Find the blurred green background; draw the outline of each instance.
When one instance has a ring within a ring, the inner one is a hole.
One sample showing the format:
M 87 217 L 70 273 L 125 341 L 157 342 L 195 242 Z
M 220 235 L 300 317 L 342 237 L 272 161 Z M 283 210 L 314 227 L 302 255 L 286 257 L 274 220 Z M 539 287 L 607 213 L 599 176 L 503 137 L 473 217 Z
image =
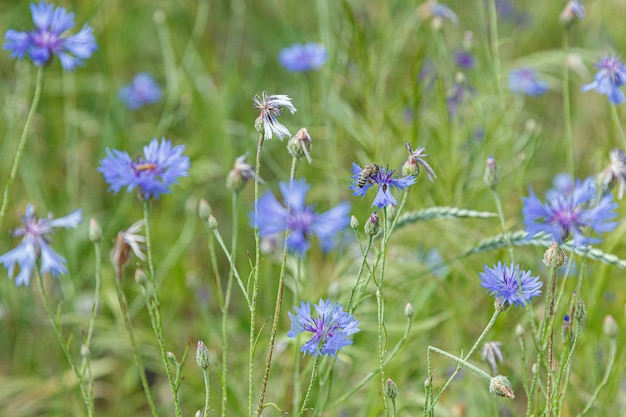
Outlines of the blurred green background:
M 213 275 L 207 248 L 208 235 L 196 212 L 200 198 L 208 200 L 228 246 L 232 210 L 225 178 L 236 156 L 257 149 L 251 96 L 263 92 L 290 95 L 298 112 L 280 119 L 293 133 L 305 125 L 313 139 L 312 164 L 300 163 L 299 175 L 313 185 L 308 200 L 322 210 L 347 199 L 362 225 L 371 211 L 370 196 L 358 200 L 348 188 L 351 162 L 379 162 L 399 169 L 406 158 L 405 142 L 425 147 L 438 178 L 431 184 L 422 172 L 408 198 L 408 211 L 443 205 L 495 212 L 494 202 L 482 179 L 485 158 L 494 155 L 500 167 L 500 190 L 510 229 L 522 229 L 521 200 L 531 186 L 541 197 L 555 175 L 568 170 L 560 88 L 565 56 L 562 47 L 563 29 L 557 20 L 565 1 L 499 2 L 502 109 L 487 39 L 487 17 L 482 1 L 448 1 L 460 18 L 457 26 L 445 21 L 440 31 L 417 14 L 418 1 L 242 1 L 94 1 L 76 0 L 57 3 L 76 14 L 77 29 L 87 22 L 93 27 L 99 50 L 74 73 L 64 73 L 56 60 L 45 72 L 44 89 L 11 200 L 0 243 L 1 254 L 18 244 L 8 234 L 31 202 L 41 217 L 51 211 L 56 217 L 82 207 L 86 219 L 78 231 L 63 231 L 55 236 L 55 248 L 67 258 L 70 274 L 48 282 L 54 305 L 59 304 L 65 334 L 77 359 L 93 296 L 95 256 L 87 235 L 88 218 L 96 218 L 104 230 L 104 250 L 107 255 L 115 235 L 142 217 L 141 205 L 133 193 L 110 194 L 97 167 L 107 148 L 124 149 L 135 157 L 153 137 L 166 137 L 184 146 L 191 159 L 191 175 L 153 205 L 153 238 L 167 348 L 179 356 L 201 338 L 213 354 L 211 407 L 219 414 L 220 315 L 214 281 L 227 278 L 227 260 L 220 252 L 220 278 Z M 398 416 L 421 416 L 428 344 L 456 353 L 471 346 L 492 314 L 492 300 L 479 285 L 478 271 L 508 257 L 504 250 L 478 254 L 450 264 L 436 275 L 423 254 L 435 249 L 444 261 L 466 251 L 482 239 L 502 232 L 498 219 L 482 220 L 440 220 L 407 226 L 392 238 L 386 273 L 386 324 L 390 349 L 401 339 L 406 320 L 402 313 L 408 301 L 415 308 L 414 325 L 407 344 L 386 370 L 400 390 Z M 17 288 L 7 279 L 0 286 L 0 416 L 84 416 L 79 392 L 47 320 L 35 286 Z M 612 51 L 621 57 L 626 48 L 623 20 L 626 1 L 588 1 L 586 18 L 569 31 L 575 176 L 580 179 L 600 172 L 608 163 L 608 151 L 619 144 L 605 95 L 579 92 L 582 85 L 592 81 L 596 59 Z M 103 292 L 92 348 L 98 416 L 149 415 L 133 363 L 115 295 L 113 271 L 105 255 Z M 609 343 L 602 332 L 602 319 L 610 313 L 624 329 L 626 297 L 624 270 L 591 261 L 581 294 L 588 311 L 563 415 L 577 415 L 604 374 Z M 440 403 L 438 416 L 524 415 L 526 403 L 520 381 L 521 361 L 514 328 L 527 317 L 521 309 L 508 310 L 488 337 L 504 343 L 500 373 L 510 376 L 518 399 L 495 399 L 470 372 L 454 382 Z M 2 115 L 0 119 L 0 183 L 6 182 L 30 102 L 36 71 L 29 61 L 16 62 L 4 50 L 0 56 Z M 315 245 L 304 261 L 301 282 L 294 282 L 295 262 L 288 267 L 287 288 L 299 285 L 301 298 L 313 301 L 330 296 L 346 304 L 360 261 L 353 242 L 326 256 Z M 362 331 L 336 364 L 330 403 L 376 367 L 376 302 L 372 296 L 356 311 Z M 157 347 L 132 269 L 127 267 L 124 285 L 137 338 L 162 416 L 172 412 L 171 396 Z M 241 294 L 235 291 L 231 310 L 230 417 L 247 414 L 248 315 Z M 290 324 L 286 311 L 300 302 L 287 290 L 267 400 L 289 408 L 294 341 L 285 337 Z M 119 100 L 116 92 L 139 72 L 151 72 L 165 91 L 162 102 L 131 113 Z M 318 72 L 290 73 L 276 60 L 282 47 L 312 41 L 325 45 L 329 60 Z M 614 369 L 590 416 L 626 415 L 626 354 L 620 349 Z M 330 416 L 378 416 L 383 411 L 376 377 L 352 397 L 323 414 Z M 291 157 L 282 142 L 273 138 L 263 148 L 265 188 L 277 191 L 279 181 L 288 178 Z M 524 98 L 507 91 L 507 71 L 522 66 L 536 68 L 551 90 L 541 97 Z M 258 326 L 272 317 L 279 264 L 267 254 L 261 268 Z M 250 271 L 247 253 L 254 258 L 254 239 L 247 219 L 254 200 L 251 184 L 243 192 L 240 210 L 239 269 L 245 278 Z M 186 416 L 204 405 L 202 375 L 191 356 L 185 366 L 181 398 Z M 0 4 L 0 30 L 28 30 L 33 26 L 27 1 L 3 0 Z M 541 248 L 522 247 L 515 252 L 523 266 L 546 278 Z M 460 70 L 451 55 L 462 49 L 465 31 L 473 31 L 474 70 Z M 621 223 L 598 247 L 625 259 L 625 224 Z M 470 87 L 453 118 L 445 103 L 460 72 Z M 454 365 L 443 358 L 434 359 L 435 385 L 439 386 Z M 257 371 L 263 367 L 268 325 L 259 344 Z M 571 295 L 575 280 L 565 286 Z M 280 415 L 273 408 L 265 415 Z M 626 340 L 622 330 L 618 346 Z

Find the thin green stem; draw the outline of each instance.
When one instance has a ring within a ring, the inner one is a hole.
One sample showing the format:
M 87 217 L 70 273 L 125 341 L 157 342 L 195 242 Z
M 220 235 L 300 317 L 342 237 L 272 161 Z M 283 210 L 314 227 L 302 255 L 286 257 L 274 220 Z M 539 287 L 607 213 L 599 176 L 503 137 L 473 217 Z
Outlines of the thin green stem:
M 496 206 L 501 224 L 502 229 L 506 240 L 510 258 L 512 264 L 515 264 L 515 258 L 514 247 L 511 238 L 509 230 L 506 224 L 506 219 L 502 205 L 501 197 L 496 189 L 492 187 L 490 187 Z
M 209 405 L 210 394 L 209 373 L 209 369 L 208 368 L 204 369 L 203 368 L 203 373 L 205 389 L 205 403 L 203 411 L 203 417 L 208 417 L 210 408 Z
M 367 255 L 371 247 L 373 240 L 373 236 L 369 236 L 366 248 L 362 252 L 362 260 L 357 274 L 357 278 L 351 292 L 347 308 L 347 311 L 353 314 L 356 307 L 352 307 L 355 294 L 359 285 L 363 272 L 364 268 L 367 264 Z M 374 273 L 370 270 L 370 276 Z M 367 288 L 363 288 L 361 294 Z
M 214 237 L 215 237 L 218 243 L 224 252 L 229 262 L 232 272 L 238 283 L 242 291 L 242 293 L 249 307 L 250 307 L 250 301 L 247 294 L 246 289 L 240 276 L 238 272 L 231 256 L 230 252 L 226 246 L 220 233 L 218 228 L 216 227 L 212 229 Z
M 294 344 L 294 349 L 293 382 L 293 390 L 292 409 L 294 413 L 298 409 L 301 398 L 301 391 L 299 383 L 300 379 L 300 370 L 302 354 L 300 348 L 300 333 L 295 335 Z M 293 289 L 293 301 L 292 305 L 297 306 L 300 296 L 300 286 L 302 282 L 302 259 L 298 258 L 296 277 Z
M 248 415 L 252 417 L 253 413 L 253 396 L 254 362 L 256 341 L 255 334 L 255 325 L 256 305 L 258 292 L 258 288 L 260 259 L 261 254 L 260 249 L 260 236 L 258 227 L 255 223 L 254 229 L 255 247 L 255 263 L 254 263 L 252 296 L 250 302 L 250 324 L 249 347 L 249 364 L 248 387 Z M 255 170 L 257 178 L 260 178 L 261 158 L 261 153 L 264 140 L 263 134 L 260 132 L 258 143 L 256 157 L 256 163 Z M 258 218 L 259 183 L 255 180 L 254 197 L 254 219 Z
M 596 388 L 589 399 L 585 407 L 576 417 L 584 417 L 591 408 L 597 399 L 598 395 L 601 390 L 607 383 L 611 374 L 614 364 L 616 355 L 617 347 L 616 338 L 611 336 L 610 341 L 609 361 L 603 377 L 600 383 Z
M 562 83 L 563 115 L 566 140 L 569 147 L 567 154 L 569 172 L 572 177 L 574 177 L 574 148 L 575 150 L 572 131 L 571 109 L 569 83 L 569 67 L 568 63 L 569 45 L 569 28 L 565 27 L 563 33 L 562 42 L 562 46 L 564 58 L 563 66 Z
M 158 285 L 155 274 L 152 249 L 150 220 L 151 214 L 151 206 L 149 201 L 144 201 L 143 205 L 146 239 L 146 249 L 149 271 L 149 277 L 152 286 L 151 301 L 149 297 L 146 301 L 151 320 L 152 325 L 159 347 L 168 380 L 172 391 L 174 402 L 176 417 L 182 417 L 182 411 L 178 394 L 178 384 L 174 378 L 171 370 L 167 352 L 165 346 L 162 321 L 160 313 L 160 304 L 158 292 Z
M 466 367 L 476 373 L 476 374 L 489 381 L 493 378 L 487 373 L 479 368 L 473 365 L 466 360 L 468 358 L 463 359 L 455 356 L 447 352 L 432 346 L 429 346 L 428 349 L 444 356 L 455 361 L 459 364 L 459 367 Z M 437 400 L 435 397 L 435 404 Z
M 34 95 L 31 105 L 20 139 L 8 180 L 4 190 L 2 205 L 0 209 L 0 229 L 8 207 L 10 193 L 16 177 L 17 173 L 23 154 L 23 152 L 33 118 L 40 99 L 43 83 L 43 67 L 38 67 L 37 72 Z
M 91 397 L 89 395 L 89 391 L 83 382 L 81 375 L 74 362 L 71 353 L 68 348 L 65 340 L 61 332 L 60 325 L 54 317 L 50 308 L 41 274 L 35 269 L 34 271 L 38 285 L 43 304 L 59 344 L 66 357 L 67 361 L 77 380 L 81 393 L 83 401 L 87 409 L 88 415 L 89 417 L 93 416 L 93 411 L 94 409 Z
M 316 380 L 317 376 L 317 372 L 319 364 L 321 357 L 319 354 L 315 359 L 312 371 L 312 373 L 308 388 L 300 411 L 297 417 L 302 417 L 306 411 L 306 407 L 311 395 L 313 385 Z
M 618 105 L 610 103 L 610 107 L 611 115 L 613 122 L 621 140 L 622 148 L 626 149 L 626 136 L 623 129 L 620 121 L 617 106 Z
M 499 52 L 498 25 L 498 18 L 497 13 L 496 0 L 489 0 L 489 28 L 492 62 L 498 94 L 500 101 L 500 107 L 504 110 L 504 101 L 500 77 L 501 68 Z
M 122 317 L 129 339 L 131 347 L 131 351 L 137 372 L 139 373 L 140 379 L 144 393 L 153 417 L 158 417 L 158 413 L 151 393 L 150 388 L 141 358 L 137 348 L 128 313 L 128 306 L 123 292 L 121 286 L 122 274 L 121 269 L 117 274 L 115 282 L 117 297 Z
M 238 211 L 239 191 L 233 191 L 232 198 L 232 205 L 231 252 L 230 257 L 231 267 L 230 267 L 222 311 L 222 375 L 221 382 L 222 388 L 221 411 L 221 416 L 225 417 L 228 398 L 228 344 L 228 315 L 230 303 L 233 277 L 235 271 L 238 235 L 238 221 L 239 215 Z M 208 384 L 208 375 L 206 378 Z
M 390 230 L 386 206 L 383 210 L 383 237 L 380 248 L 381 258 L 381 265 L 379 279 L 377 283 L 376 295 L 377 307 L 378 335 L 378 354 L 381 384 L 381 393 L 385 392 L 386 381 L 384 371 L 385 364 L 384 360 L 386 341 L 386 332 L 384 326 L 384 309 L 383 286 L 386 256 L 386 249 Z M 385 416 L 389 416 L 389 412 L 386 395 L 382 395 L 383 407 L 385 411 Z

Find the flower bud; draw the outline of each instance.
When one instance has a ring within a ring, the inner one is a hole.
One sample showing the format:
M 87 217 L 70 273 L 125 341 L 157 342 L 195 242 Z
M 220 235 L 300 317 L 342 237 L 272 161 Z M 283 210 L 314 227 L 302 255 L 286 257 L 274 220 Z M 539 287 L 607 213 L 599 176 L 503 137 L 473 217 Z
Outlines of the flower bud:
M 578 297 L 577 302 L 576 309 L 574 315 L 575 319 L 580 322 L 586 315 L 587 314 L 586 307 L 583 301 L 580 297 Z
M 486 161 L 485 165 L 485 169 L 483 179 L 485 183 L 489 188 L 494 189 L 496 188 L 499 182 L 499 174 L 497 164 L 495 159 L 493 156 L 489 156 Z
M 89 348 L 85 343 L 81 344 L 80 353 L 81 357 L 88 357 L 90 353 L 90 349 Z
M 173 352 L 168 351 L 166 354 L 167 359 L 175 365 L 177 364 L 176 356 L 175 356 Z
M 559 21 L 564 27 L 568 28 L 575 24 L 579 20 L 583 19 L 586 11 L 584 7 L 578 0 L 573 0 L 568 2 L 562 11 L 559 17 Z
M 208 218 L 208 225 L 212 230 L 217 229 L 218 225 L 217 219 L 212 215 L 211 214 Z
M 287 146 L 288 151 L 293 157 L 298 158 L 306 157 L 307 160 L 310 164 L 312 161 L 309 151 L 310 152 L 312 145 L 312 140 L 306 128 L 301 128 L 296 134 L 289 139 Z
M 569 315 L 565 315 L 563 321 L 561 337 L 562 337 L 562 343 L 565 344 L 569 339 L 571 332 L 571 319 Z
M 615 337 L 618 331 L 618 326 L 614 318 L 610 315 L 606 315 L 604 318 L 603 323 L 603 330 L 604 334 L 612 338 Z
M 141 268 L 137 268 L 134 275 L 135 281 L 139 286 L 144 287 L 148 282 L 148 278 L 145 272 Z
M 198 214 L 200 219 L 206 221 L 207 221 L 209 216 L 212 214 L 212 210 L 210 205 L 209 204 L 205 199 L 201 199 L 199 202 L 198 209 Z
M 410 319 L 412 318 L 414 314 L 414 310 L 412 305 L 411 303 L 407 303 L 405 307 L 404 312 L 405 316 Z
M 497 297 L 494 303 L 494 307 L 496 311 L 501 312 L 507 311 L 510 306 L 510 303 L 502 298 L 503 297 Z
M 359 222 L 356 216 L 352 215 L 350 219 L 350 227 L 355 230 L 357 230 L 359 226 Z
M 385 392 L 386 396 L 392 400 L 395 400 L 398 394 L 398 389 L 396 385 L 392 379 L 388 378 L 385 385 Z
M 517 337 L 521 337 L 523 336 L 525 332 L 525 328 L 521 324 L 517 324 L 515 331 Z
M 559 247 L 557 253 L 557 243 L 553 242 L 549 248 L 545 251 L 543 261 L 544 265 L 551 267 L 554 261 L 554 257 L 556 256 L 556 268 L 560 267 L 564 265 L 567 259 L 565 252 Z
M 229 189 L 235 192 L 241 191 L 249 180 L 253 179 L 259 183 L 263 183 L 262 179 L 258 177 L 253 167 L 247 163 L 247 153 L 240 156 L 235 160 L 233 167 L 229 173 L 226 180 L 226 184 Z
M 92 243 L 97 243 L 101 241 L 102 239 L 102 230 L 99 224 L 96 219 L 92 218 L 89 223 L 89 238 Z
M 199 367 L 203 369 L 207 369 L 210 365 L 211 359 L 208 349 L 204 343 L 199 339 L 196 352 L 196 361 Z
M 492 378 L 490 382 L 489 389 L 490 393 L 496 396 L 505 397 L 512 399 L 516 398 L 512 390 L 512 386 L 508 378 L 502 375 L 498 375 Z
M 379 218 L 377 212 L 373 212 L 368 219 L 364 227 L 364 231 L 367 236 L 373 237 L 378 233 L 380 229 Z

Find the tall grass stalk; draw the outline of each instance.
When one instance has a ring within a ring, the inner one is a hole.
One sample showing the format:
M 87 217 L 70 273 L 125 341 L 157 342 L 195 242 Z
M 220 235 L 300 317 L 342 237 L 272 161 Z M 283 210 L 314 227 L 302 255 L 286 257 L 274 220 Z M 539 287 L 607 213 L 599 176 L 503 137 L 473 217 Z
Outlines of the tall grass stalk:
M 12 187 L 14 183 L 21 160 L 26 142 L 35 113 L 40 99 L 43 83 L 43 76 L 44 70 L 41 66 L 37 68 L 37 72 L 35 84 L 35 89 L 29 112 L 23 129 L 13 162 L 9 177 L 5 186 L 3 196 L 2 205 L 0 208 L 0 230 L 8 207 L 9 199 Z
M 563 60 L 562 85 L 562 93 L 563 115 L 564 126 L 566 139 L 569 148 L 567 154 L 568 172 L 574 179 L 575 175 L 574 162 L 575 162 L 574 151 L 575 146 L 572 131 L 571 108 L 569 80 L 569 27 L 565 27 L 563 30 L 562 40 Z

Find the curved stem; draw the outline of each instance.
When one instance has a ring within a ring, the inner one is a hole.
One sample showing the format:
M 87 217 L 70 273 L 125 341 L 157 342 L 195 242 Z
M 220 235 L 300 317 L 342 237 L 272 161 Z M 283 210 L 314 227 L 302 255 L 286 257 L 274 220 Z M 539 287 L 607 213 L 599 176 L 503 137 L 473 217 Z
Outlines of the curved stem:
M 23 152 L 33 118 L 40 99 L 43 82 L 43 67 L 38 67 L 37 72 L 34 95 L 31 105 L 20 139 L 13 162 L 10 174 L 4 191 L 2 205 L 0 209 L 0 228 L 4 219 L 8 206 L 10 193 L 15 180 L 20 163 L 22 158 Z
M 317 377 L 317 372 L 321 356 L 316 356 L 314 363 L 311 377 L 307 391 L 300 411 L 297 417 L 302 417 L 304 414 L 314 383 Z

